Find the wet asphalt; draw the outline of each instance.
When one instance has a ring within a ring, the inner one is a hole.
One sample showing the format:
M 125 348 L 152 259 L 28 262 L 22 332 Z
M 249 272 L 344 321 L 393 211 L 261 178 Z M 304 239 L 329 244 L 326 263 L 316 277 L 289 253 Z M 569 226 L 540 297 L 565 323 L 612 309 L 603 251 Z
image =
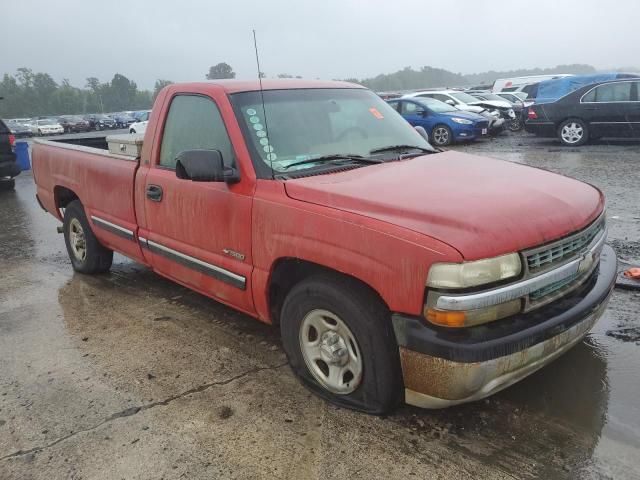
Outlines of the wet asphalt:
M 41 479 L 367 478 L 457 478 L 640 479 L 640 291 L 616 289 L 605 314 L 585 341 L 550 365 L 520 383 L 484 401 L 440 411 L 427 411 L 405 406 L 388 417 L 373 417 L 337 408 L 313 396 L 300 385 L 287 368 L 276 330 L 164 279 L 117 254 L 111 273 L 95 277 L 72 273 L 61 235 L 56 233 L 57 221 L 37 206 L 32 176 L 28 172 L 17 179 L 16 192 L 0 192 L 0 480 Z M 609 238 L 624 265 L 640 264 L 640 143 L 609 142 L 568 150 L 551 141 L 520 135 L 508 135 L 455 149 L 549 169 L 596 185 L 607 194 Z

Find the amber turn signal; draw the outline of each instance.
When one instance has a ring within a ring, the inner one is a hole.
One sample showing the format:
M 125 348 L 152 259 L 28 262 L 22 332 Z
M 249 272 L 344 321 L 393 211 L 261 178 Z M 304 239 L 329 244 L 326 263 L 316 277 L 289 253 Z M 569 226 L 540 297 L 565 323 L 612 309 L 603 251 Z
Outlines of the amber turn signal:
M 432 323 L 438 325 L 449 327 L 464 327 L 465 323 L 466 315 L 464 311 L 444 311 L 428 308 L 426 311 L 426 318 Z

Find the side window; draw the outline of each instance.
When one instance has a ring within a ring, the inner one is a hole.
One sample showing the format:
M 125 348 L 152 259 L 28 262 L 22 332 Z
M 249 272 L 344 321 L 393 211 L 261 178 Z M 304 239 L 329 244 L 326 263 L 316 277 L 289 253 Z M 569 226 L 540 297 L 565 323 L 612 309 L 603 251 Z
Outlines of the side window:
M 161 147 L 159 164 L 164 167 L 174 169 L 177 155 L 186 150 L 201 149 L 216 149 L 221 151 L 225 165 L 230 166 L 235 163 L 235 158 L 230 140 L 217 105 L 210 98 L 194 95 L 178 95 L 172 100 L 165 124 Z
M 415 103 L 409 102 L 403 102 L 402 113 L 405 114 L 412 115 L 410 114 L 415 114 L 418 109 L 418 107 Z
M 387 102 L 393 109 L 399 112 L 400 112 L 400 107 L 401 103 L 398 101 L 391 101 Z
M 587 94 L 583 96 L 582 101 L 583 102 L 595 102 L 596 98 L 596 89 L 591 89 Z
M 448 100 L 453 100 L 448 95 L 440 94 L 436 94 L 432 97 L 443 102 L 445 102 Z M 458 102 L 454 100 L 455 104 L 456 103 Z
M 595 89 L 595 102 L 626 102 L 631 100 L 631 82 L 626 82 L 624 83 L 620 83 L 608 84 L 600 86 Z

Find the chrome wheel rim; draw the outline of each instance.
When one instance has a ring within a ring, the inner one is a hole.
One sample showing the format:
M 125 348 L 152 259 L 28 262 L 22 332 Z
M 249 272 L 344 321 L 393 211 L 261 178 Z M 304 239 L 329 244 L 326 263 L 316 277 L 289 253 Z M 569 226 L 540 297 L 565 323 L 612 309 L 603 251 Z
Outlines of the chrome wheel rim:
M 300 348 L 307 367 L 315 379 L 325 388 L 332 393 L 344 395 L 349 394 L 356 390 L 361 383 L 363 370 L 362 358 L 356 338 L 346 324 L 336 315 L 326 310 L 317 309 L 310 312 L 303 319 L 299 337 Z
M 579 142 L 583 138 L 584 134 L 584 130 L 582 126 L 576 122 L 568 123 L 562 127 L 561 134 L 562 139 L 567 143 L 572 144 Z
M 86 248 L 86 240 L 84 232 L 81 224 L 78 219 L 74 218 L 70 221 L 69 230 L 69 241 L 72 252 L 76 259 L 80 261 L 84 261 L 87 253 Z
M 434 132 L 433 137 L 436 144 L 441 145 L 448 143 L 449 139 L 449 133 L 447 129 L 442 127 L 438 127 Z

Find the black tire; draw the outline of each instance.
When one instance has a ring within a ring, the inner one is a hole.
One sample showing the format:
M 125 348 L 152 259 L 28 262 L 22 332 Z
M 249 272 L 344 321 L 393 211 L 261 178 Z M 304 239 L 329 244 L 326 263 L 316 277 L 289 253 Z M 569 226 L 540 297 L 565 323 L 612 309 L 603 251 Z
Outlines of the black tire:
M 136 133 L 135 129 L 130 129 L 129 132 L 130 134 L 134 134 Z
M 15 189 L 15 179 L 12 179 L 8 180 L 0 180 L 0 191 L 7 191 Z
M 560 141 L 564 146 L 580 146 L 586 144 L 589 140 L 589 130 L 586 122 L 578 118 L 569 118 L 561 123 L 557 130 L 557 134 Z M 571 133 L 573 130 L 574 134 Z
M 523 125 L 522 121 L 518 118 L 514 118 L 509 121 L 508 127 L 509 131 L 514 132 L 515 132 L 519 131 L 523 129 Z
M 372 414 L 384 414 L 394 409 L 403 399 L 403 384 L 398 349 L 391 323 L 390 312 L 380 299 L 365 286 L 352 279 L 338 275 L 322 274 L 307 278 L 293 287 L 285 299 L 281 316 L 281 334 L 285 351 L 292 369 L 306 387 L 321 397 L 340 406 Z M 301 345 L 301 330 L 305 317 L 315 310 L 325 310 L 339 317 L 353 334 L 361 357 L 362 375 L 354 391 L 341 394 L 332 392 L 319 382 L 306 364 Z
M 453 135 L 451 129 L 447 125 L 441 124 L 437 124 L 432 130 L 430 137 L 434 145 L 439 146 L 437 147 L 447 146 L 451 144 L 453 140 Z
M 64 214 L 63 228 L 66 248 L 74 270 L 81 273 L 88 274 L 103 273 L 108 271 L 112 265 L 113 255 L 113 251 L 101 245 L 93 233 L 85 214 L 83 206 L 79 200 L 74 200 L 67 205 Z M 83 257 L 79 256 L 71 245 L 72 228 L 77 228 L 79 223 L 84 239 L 84 249 L 85 253 Z

